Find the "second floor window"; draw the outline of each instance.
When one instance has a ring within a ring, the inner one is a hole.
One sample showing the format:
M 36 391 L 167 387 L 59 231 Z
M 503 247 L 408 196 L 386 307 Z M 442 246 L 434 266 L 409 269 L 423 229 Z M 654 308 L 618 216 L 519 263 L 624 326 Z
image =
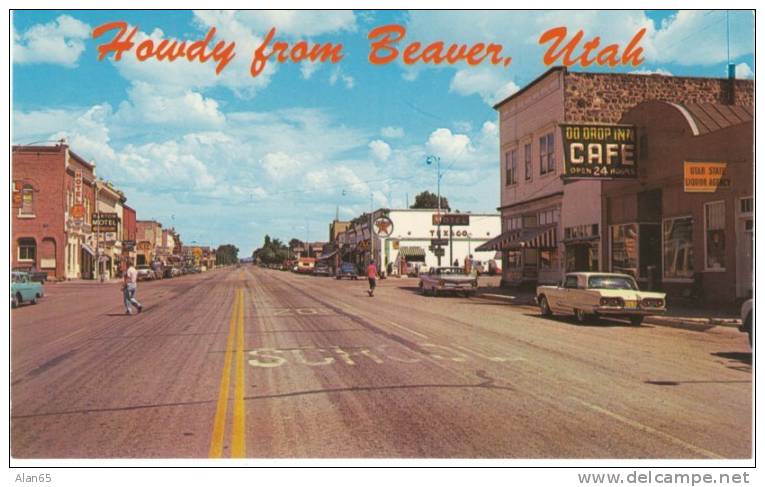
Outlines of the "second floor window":
M 517 149 L 513 149 L 505 154 L 506 158 L 506 186 L 512 185 L 517 183 Z
M 554 137 L 552 132 L 539 138 L 540 146 L 540 174 L 544 174 L 555 171 Z
M 23 186 L 22 191 L 22 199 L 21 203 L 20 214 L 25 215 L 34 215 L 34 190 L 32 186 L 27 184 Z
M 532 171 L 533 173 L 532 164 L 532 145 L 533 144 L 529 143 L 524 145 L 524 163 L 525 179 L 528 180 L 532 179 Z

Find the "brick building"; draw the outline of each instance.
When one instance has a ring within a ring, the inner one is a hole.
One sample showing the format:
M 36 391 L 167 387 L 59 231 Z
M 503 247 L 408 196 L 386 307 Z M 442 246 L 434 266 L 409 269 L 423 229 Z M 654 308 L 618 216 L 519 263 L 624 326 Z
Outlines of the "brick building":
M 609 266 L 601 241 L 605 236 L 602 219 L 602 180 L 565 180 L 563 170 L 563 139 L 560 125 L 566 123 L 617 124 L 628 110 L 645 101 L 656 100 L 679 104 L 700 103 L 753 105 L 753 82 L 745 80 L 681 77 L 653 75 L 572 72 L 562 67 L 554 67 L 522 89 L 494 106 L 499 113 L 500 135 L 500 169 L 502 233 L 484 246 L 481 250 L 498 250 L 503 252 L 503 284 L 538 283 L 558 282 L 566 270 L 608 270 Z
M 672 296 L 691 296 L 697 293 L 707 302 L 731 303 L 751 296 L 753 280 L 753 105 L 725 105 L 712 103 L 680 104 L 652 101 L 642 103 L 625 113 L 620 122 L 636 126 L 642 137 L 639 176 L 636 180 L 616 180 L 603 183 L 604 255 L 608 256 L 609 269 L 630 272 L 647 281 L 646 285 L 660 289 Z M 708 167 L 720 168 L 721 182 L 705 174 Z M 695 182 L 703 182 L 704 186 L 696 187 Z
M 162 253 L 163 239 L 163 231 L 161 223 L 153 220 L 136 220 L 136 265 L 149 265 L 159 258 Z
M 47 273 L 49 279 L 94 278 L 94 241 L 91 229 L 91 219 L 95 204 L 95 165 L 88 162 L 71 150 L 64 142 L 52 146 L 12 146 L 12 194 L 11 223 L 12 227 L 11 260 L 12 267 L 36 268 Z
M 137 232 L 136 211 L 130 206 L 123 204 L 122 207 L 122 215 L 123 223 L 122 227 L 123 231 L 122 237 L 123 243 L 122 251 L 123 253 L 123 257 L 129 257 L 135 264 L 136 252 L 136 238 Z

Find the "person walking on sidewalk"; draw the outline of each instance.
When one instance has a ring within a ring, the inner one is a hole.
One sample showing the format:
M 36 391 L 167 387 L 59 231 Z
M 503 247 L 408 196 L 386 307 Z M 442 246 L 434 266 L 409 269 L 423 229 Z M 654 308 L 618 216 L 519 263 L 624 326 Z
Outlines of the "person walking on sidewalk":
M 369 284 L 369 288 L 368 293 L 370 297 L 373 297 L 376 286 L 377 272 L 377 268 L 374 260 L 371 260 L 367 268 L 367 275 Z
M 136 307 L 138 313 L 142 312 L 142 304 L 135 299 L 135 295 L 137 290 L 137 271 L 133 265 L 132 260 L 127 261 L 128 268 L 123 277 L 123 294 L 126 311 L 128 315 L 132 314 L 131 304 Z

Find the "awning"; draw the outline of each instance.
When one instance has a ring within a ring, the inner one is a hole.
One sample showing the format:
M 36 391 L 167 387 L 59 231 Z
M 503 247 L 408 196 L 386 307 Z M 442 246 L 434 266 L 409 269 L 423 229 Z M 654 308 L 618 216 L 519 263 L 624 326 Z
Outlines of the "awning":
M 328 253 L 320 255 L 317 260 L 326 260 L 336 255 L 338 252 L 336 249 L 335 251 Z
M 399 255 L 406 259 L 420 259 L 424 261 L 425 257 L 425 250 L 420 247 L 406 246 L 399 246 Z
M 89 245 L 85 243 L 81 243 L 81 246 L 83 250 L 84 250 L 93 257 L 95 257 L 95 252 Z
M 557 225 L 519 229 L 507 231 L 483 244 L 477 247 L 475 251 L 497 251 L 518 250 L 526 248 L 547 249 L 553 249 L 557 247 L 556 229 Z
M 566 245 L 587 244 L 598 241 L 600 240 L 600 236 L 596 235 L 587 236 L 568 238 L 561 241 Z

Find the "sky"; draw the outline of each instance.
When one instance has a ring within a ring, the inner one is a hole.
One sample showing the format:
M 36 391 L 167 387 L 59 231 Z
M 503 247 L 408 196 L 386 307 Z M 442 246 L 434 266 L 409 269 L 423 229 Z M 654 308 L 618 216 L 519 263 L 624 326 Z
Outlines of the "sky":
M 738 78 L 754 77 L 754 14 L 744 11 L 553 11 L 40 11 L 15 11 L 12 18 L 12 140 L 14 144 L 50 144 L 64 137 L 73 151 L 96 163 L 96 174 L 121 188 L 140 219 L 156 219 L 179 230 L 183 242 L 210 245 L 233 243 L 244 257 L 260 246 L 266 234 L 283 239 L 326 240 L 332 218 L 350 219 L 374 207 L 402 208 L 423 190 L 436 191 L 436 169 L 426 164 L 427 155 L 440 156 L 443 175 L 441 190 L 454 210 L 479 212 L 494 211 L 499 203 L 500 177 L 497 112 L 491 107 L 550 69 L 541 62 L 546 47 L 538 44 L 540 34 L 557 25 L 625 46 L 642 27 L 645 61 L 640 67 L 576 67 L 572 70 L 653 73 L 681 76 L 725 77 L 729 54 Z M 383 65 L 370 64 L 368 34 L 374 27 L 395 23 L 407 28 L 404 42 L 499 43 L 513 60 L 508 66 L 483 63 L 477 66 L 390 63 Z M 236 42 L 236 57 L 217 75 L 213 63 L 137 61 L 134 51 L 98 61 L 98 46 L 112 40 L 114 30 L 94 40 L 92 29 L 117 20 L 138 27 L 137 42 L 147 38 L 197 41 L 215 26 L 216 41 Z M 343 44 L 344 59 L 337 63 L 270 63 L 256 78 L 249 75 L 252 53 L 273 26 L 276 41 Z

